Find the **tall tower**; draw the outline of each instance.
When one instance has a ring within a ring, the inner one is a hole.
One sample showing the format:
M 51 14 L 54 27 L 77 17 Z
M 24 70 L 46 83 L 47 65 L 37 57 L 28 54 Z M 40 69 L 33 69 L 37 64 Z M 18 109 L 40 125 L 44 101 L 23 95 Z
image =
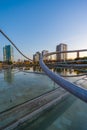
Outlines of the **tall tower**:
M 59 61 L 63 61 L 67 60 L 67 53 L 60 53 L 56 55 L 56 60 Z M 56 51 L 60 52 L 61 51 L 67 51 L 67 44 L 62 43 L 56 46 Z
M 39 62 L 40 54 L 41 53 L 37 52 L 33 55 L 33 61 L 35 62 Z
M 48 53 L 48 50 L 43 50 L 42 52 L 42 56 L 43 56 Z M 48 57 L 44 57 L 43 60 L 48 60 L 49 58 Z
M 10 45 L 5 45 L 7 46 L 3 47 L 3 60 L 7 62 L 11 61 L 12 62 L 14 57 L 13 54 L 13 47 Z

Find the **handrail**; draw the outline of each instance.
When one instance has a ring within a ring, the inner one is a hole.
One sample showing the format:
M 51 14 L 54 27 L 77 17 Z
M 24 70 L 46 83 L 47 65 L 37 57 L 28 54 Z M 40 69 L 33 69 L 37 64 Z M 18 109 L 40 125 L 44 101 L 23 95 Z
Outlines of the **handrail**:
M 32 60 L 23 54 L 17 47 L 6 34 L 0 29 L 1 34 L 14 46 L 21 55 L 27 59 L 32 62 L 34 60 Z
M 61 86 L 61 87 L 65 89 L 77 97 L 86 102 L 87 102 L 87 89 L 83 88 L 72 83 L 62 77 L 58 74 L 56 74 L 49 69 L 45 64 L 43 61 L 43 58 L 41 54 L 40 53 L 40 58 L 39 62 L 42 69 L 48 76 L 50 78 L 56 83 Z
M 51 52 L 44 55 L 45 56 L 49 56 L 54 54 L 67 53 L 78 52 L 82 52 L 87 51 L 87 49 L 82 49 L 80 50 L 74 50 L 62 51 Z

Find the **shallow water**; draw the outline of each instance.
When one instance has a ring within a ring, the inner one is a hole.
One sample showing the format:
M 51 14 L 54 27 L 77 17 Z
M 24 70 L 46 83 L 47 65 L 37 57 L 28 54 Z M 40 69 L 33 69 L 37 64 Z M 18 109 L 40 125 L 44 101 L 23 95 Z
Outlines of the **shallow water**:
M 47 77 L 46 75 L 42 74 L 28 73 L 17 70 L 7 70 L 0 72 L 0 112 L 1 112 L 16 105 L 20 104 L 28 100 L 30 100 L 44 93 L 59 87 L 59 86 L 55 84 L 52 80 Z M 31 123 L 27 122 L 16 128 L 16 130 L 87 130 L 87 104 L 82 101 L 71 95 L 70 97 L 69 97 L 59 104 L 52 108 L 44 114 L 42 115 L 36 120 Z M 79 85 L 80 86 L 87 88 L 87 79 L 85 74 L 84 76 L 74 77 L 66 77 L 66 79 Z M 65 73 L 65 72 L 61 74 L 71 75 L 75 74 L 74 72 L 70 73 L 69 72 Z

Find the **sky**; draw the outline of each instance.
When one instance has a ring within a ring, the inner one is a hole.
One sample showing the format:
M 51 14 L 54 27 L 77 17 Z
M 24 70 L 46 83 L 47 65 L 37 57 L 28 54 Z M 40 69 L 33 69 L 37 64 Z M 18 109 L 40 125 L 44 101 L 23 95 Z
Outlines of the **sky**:
M 34 53 L 35 54 L 38 50 L 40 52 L 43 50 L 47 50 L 50 52 L 52 52 L 56 50 L 56 45 L 60 44 L 61 43 L 66 43 L 68 46 L 68 50 L 83 49 L 87 49 L 87 0 L 0 0 L 0 28 L 15 44 L 24 54 L 30 58 L 32 58 Z M 10 44 L 0 33 L 0 60 L 4 59 L 3 58 L 3 46 Z M 19 59 L 23 58 L 14 48 L 14 56 L 16 60 Z

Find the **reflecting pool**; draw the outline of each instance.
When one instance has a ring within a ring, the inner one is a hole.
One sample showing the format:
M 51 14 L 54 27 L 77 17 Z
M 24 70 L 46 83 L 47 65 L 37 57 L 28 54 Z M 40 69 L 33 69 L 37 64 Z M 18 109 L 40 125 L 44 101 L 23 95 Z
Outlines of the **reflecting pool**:
M 24 71 L 26 70 L 12 69 L 4 70 L 0 71 L 0 112 L 2 112 L 16 105 L 24 103 L 26 101 L 30 100 L 47 92 L 53 90 L 58 87 L 61 87 L 57 85 L 43 73 L 38 71 L 39 72 L 38 74 L 35 68 L 34 69 L 34 73 L 32 69 L 28 70 Z M 16 128 L 16 130 L 87 130 L 87 104 L 82 101 L 71 95 L 71 96 L 64 100 L 64 101 L 53 107 L 49 110 L 44 113 L 46 114 L 42 114 L 37 120 L 35 120 L 31 123 L 27 122 Z M 77 72 L 72 69 L 73 70 L 67 69 L 62 69 L 60 70 L 52 70 L 53 72 L 61 74 L 65 78 L 71 82 L 73 82 L 78 85 L 82 87 L 87 88 L 87 79 L 86 75 L 73 76 L 73 75 L 77 75 Z M 68 76 L 68 77 L 65 76 L 69 75 Z M 81 74 L 83 73 L 78 73 Z
M 1 83 L 0 88 L 0 112 L 1 112 L 16 105 L 20 104 L 26 101 L 34 98 L 41 95 L 42 94 L 49 91 L 54 89 L 60 86 L 57 85 L 50 79 L 45 75 L 44 74 L 28 73 L 21 71 L 17 70 L 13 70 L 9 69 L 11 70 L 5 70 L 0 73 L 0 85 Z

